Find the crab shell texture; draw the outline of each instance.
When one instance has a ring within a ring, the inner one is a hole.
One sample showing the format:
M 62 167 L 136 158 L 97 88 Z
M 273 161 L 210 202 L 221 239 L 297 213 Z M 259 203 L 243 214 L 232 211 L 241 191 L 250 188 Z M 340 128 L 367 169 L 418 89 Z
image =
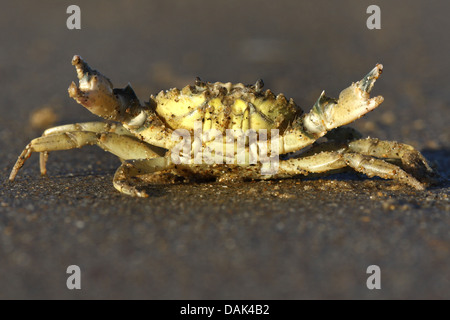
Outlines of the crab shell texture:
M 262 129 L 278 129 L 283 133 L 286 128 L 295 118 L 304 113 L 290 98 L 289 102 L 282 93 L 276 96 L 269 90 L 262 92 L 262 80 L 258 80 L 255 85 L 249 85 L 215 82 L 217 83 L 205 83 L 197 79 L 195 86 L 186 86 L 181 91 L 175 88 L 168 91 L 161 91 L 156 97 L 152 97 L 156 104 L 156 112 L 171 129 L 185 129 L 193 132 L 195 121 L 201 121 L 203 131 L 214 129 L 225 135 L 227 129 L 241 130 L 245 131 L 251 129 L 258 131 Z

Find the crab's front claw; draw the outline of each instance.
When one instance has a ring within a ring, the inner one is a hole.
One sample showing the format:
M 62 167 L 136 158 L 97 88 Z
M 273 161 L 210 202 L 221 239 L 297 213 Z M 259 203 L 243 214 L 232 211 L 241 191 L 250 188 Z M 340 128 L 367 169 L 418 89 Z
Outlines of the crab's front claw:
M 383 69 L 383 65 L 381 64 L 377 64 L 364 78 L 356 83 L 357 86 L 362 90 L 368 93 L 370 93 L 376 81 L 379 77 L 381 74 Z
M 114 89 L 110 80 L 99 72 L 93 69 L 79 56 L 75 55 L 72 60 L 72 64 L 75 66 L 79 82 L 78 87 L 73 81 L 68 89 L 69 95 L 70 96 L 93 113 L 106 119 L 125 122 L 139 114 L 141 106 L 133 90 L 129 85 L 124 89 Z
M 364 78 L 345 89 L 340 94 L 338 100 L 327 97 L 323 92 L 315 104 L 311 112 L 305 115 L 304 121 L 304 125 L 309 132 L 314 133 L 325 133 L 330 130 L 352 122 L 379 106 L 385 99 L 381 96 L 370 98 L 369 94 L 373 87 L 375 82 L 382 72 L 383 66 L 378 63 L 375 68 L 370 71 Z
M 88 64 L 79 56 L 75 55 L 72 60 L 72 65 L 76 67 L 77 76 L 79 80 L 79 87 L 73 81 L 68 90 L 70 96 L 93 113 L 102 117 L 109 118 L 114 115 L 117 106 L 117 102 L 113 94 L 113 86 L 110 80 L 97 71 L 90 68 Z

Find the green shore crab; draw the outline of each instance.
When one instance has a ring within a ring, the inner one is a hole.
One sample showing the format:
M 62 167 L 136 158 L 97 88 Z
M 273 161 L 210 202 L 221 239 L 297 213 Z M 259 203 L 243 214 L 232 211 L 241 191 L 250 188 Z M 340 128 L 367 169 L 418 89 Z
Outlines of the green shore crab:
M 46 164 L 49 152 L 77 148 L 87 145 L 96 145 L 120 158 L 122 163 L 114 175 L 113 184 L 118 191 L 132 196 L 147 197 L 147 192 L 133 184 L 135 178 L 163 173 L 186 177 L 216 178 L 220 180 L 284 178 L 299 175 L 327 173 L 346 168 L 351 168 L 370 177 L 375 176 L 399 181 L 420 190 L 425 189 L 427 177 L 433 175 L 433 171 L 423 156 L 411 146 L 401 143 L 362 137 L 356 130 L 342 126 L 350 123 L 376 108 L 384 99 L 380 96 L 370 98 L 369 94 L 384 67 L 379 63 L 361 80 L 352 84 L 341 92 L 338 99 L 328 98 L 323 91 L 310 112 L 306 113 L 291 99 L 287 100 L 283 94 L 274 95 L 270 90 L 263 90 L 263 82 L 259 79 L 254 85 L 204 82 L 197 78 L 194 85 L 162 91 L 145 103 L 140 102 L 130 85 L 122 89 L 114 88 L 110 80 L 92 68 L 79 56 L 75 55 L 72 60 L 79 80 L 78 87 L 73 81 L 68 90 L 70 96 L 93 113 L 109 122 L 91 122 L 63 125 L 45 130 L 42 136 L 31 141 L 22 152 L 12 170 L 9 180 L 13 181 L 20 169 L 33 152 L 40 152 L 40 170 L 42 175 L 46 175 Z M 272 148 L 266 153 L 269 160 L 276 160 L 276 170 L 262 175 L 262 169 L 268 163 L 257 157 L 255 161 L 251 162 L 252 148 L 264 149 L 270 143 Z M 240 156 L 237 150 L 239 137 L 225 135 L 231 130 L 235 132 L 245 130 L 267 139 L 258 144 L 252 144 L 248 134 L 244 134 Z M 197 160 L 194 156 L 195 150 L 214 154 L 216 162 Z M 198 129 L 205 131 L 213 129 L 216 133 L 214 139 L 202 139 L 195 136 Z M 184 161 L 178 163 L 173 159 L 179 159 L 180 152 L 184 154 Z M 180 137 L 186 139 L 180 151 Z

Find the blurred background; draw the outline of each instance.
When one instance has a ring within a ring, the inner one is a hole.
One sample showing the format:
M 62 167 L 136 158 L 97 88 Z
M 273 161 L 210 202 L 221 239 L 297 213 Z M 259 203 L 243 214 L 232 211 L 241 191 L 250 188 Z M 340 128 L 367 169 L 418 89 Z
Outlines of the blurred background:
M 353 81 L 357 81 L 378 63 L 384 64 L 384 73 L 375 85 L 374 94 L 385 96 L 381 106 L 353 125 L 366 135 L 409 143 L 422 151 L 444 177 L 441 185 L 423 193 L 395 188 L 393 183 L 344 174 L 337 183 L 342 193 L 326 186 L 334 179 L 319 180 L 270 182 L 227 186 L 217 185 L 178 185 L 165 187 L 149 199 L 133 199 L 116 194 L 111 182 L 118 160 L 95 147 L 50 154 L 49 179 L 40 179 L 36 155 L 32 157 L 20 173 L 14 186 L 5 182 L 0 187 L 0 298 L 245 298 L 258 299 L 344 298 L 450 298 L 450 249 L 448 188 L 450 75 L 449 2 L 444 0 L 350 1 L 251 1 L 65 1 L 43 0 L 4 2 L 0 15 L 0 171 L 4 182 L 24 145 L 50 126 L 98 119 L 68 97 L 67 88 L 76 75 L 70 62 L 73 55 L 78 54 L 111 79 L 116 87 L 125 87 L 129 81 L 142 101 L 164 89 L 192 84 L 195 77 L 210 81 L 254 83 L 260 77 L 274 93 L 283 92 L 306 111 L 312 106 L 322 90 L 335 97 Z M 65 267 L 76 263 L 82 268 L 83 290 L 76 292 L 67 290 Z M 365 267 L 378 263 L 383 273 L 383 289 L 375 292 L 367 289 Z M 73 3 L 81 8 L 81 30 L 68 30 L 66 8 Z M 381 30 L 369 30 L 365 24 L 370 15 L 365 11 L 371 3 L 381 7 Z

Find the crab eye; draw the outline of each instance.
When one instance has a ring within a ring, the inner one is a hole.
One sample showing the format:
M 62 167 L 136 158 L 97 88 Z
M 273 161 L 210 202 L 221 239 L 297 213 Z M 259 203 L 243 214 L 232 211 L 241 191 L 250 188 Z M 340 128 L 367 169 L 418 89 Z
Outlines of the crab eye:
M 262 79 L 258 79 L 255 84 L 254 87 L 255 87 L 255 91 L 260 92 L 264 86 L 264 83 Z

